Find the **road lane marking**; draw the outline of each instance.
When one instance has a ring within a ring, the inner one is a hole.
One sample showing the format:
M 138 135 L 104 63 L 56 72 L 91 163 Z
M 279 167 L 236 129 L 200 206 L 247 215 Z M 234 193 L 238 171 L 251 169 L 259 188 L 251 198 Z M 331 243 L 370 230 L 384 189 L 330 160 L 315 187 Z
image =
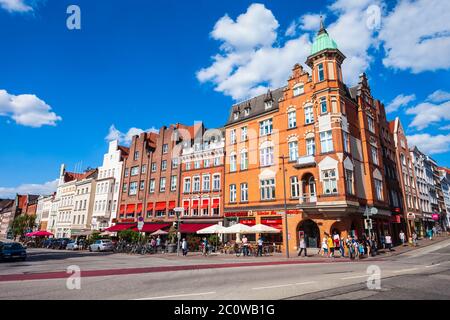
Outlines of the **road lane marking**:
M 409 269 L 395 270 L 391 272 L 395 273 L 400 273 L 414 271 L 419 269 L 417 268 L 411 268 Z
M 142 298 L 134 299 L 135 300 L 146 300 L 163 299 L 172 298 L 183 297 L 198 296 L 205 295 L 209 295 L 217 293 L 215 292 L 204 292 L 202 293 L 183 294 L 176 295 L 172 295 L 155 297 Z
M 353 276 L 340 278 L 342 280 L 352 279 L 363 278 L 367 278 L 369 275 L 366 274 L 366 275 Z
M 425 266 L 425 268 L 430 268 L 435 267 L 440 265 L 440 263 L 436 264 Z
M 293 286 L 298 285 L 302 285 L 315 283 L 315 281 L 311 281 L 307 282 L 303 282 L 287 284 L 279 285 L 269 286 L 259 287 L 251 288 L 254 290 L 258 290 L 269 289 L 285 287 Z

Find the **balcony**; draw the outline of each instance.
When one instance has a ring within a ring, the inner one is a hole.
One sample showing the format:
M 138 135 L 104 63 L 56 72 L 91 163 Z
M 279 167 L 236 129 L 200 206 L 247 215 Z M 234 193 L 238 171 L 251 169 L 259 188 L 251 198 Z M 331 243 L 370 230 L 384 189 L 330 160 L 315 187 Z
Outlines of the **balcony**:
M 310 155 L 306 156 L 298 157 L 297 162 L 294 166 L 294 167 L 300 169 L 298 168 L 315 167 L 316 165 L 316 163 L 314 155 Z
M 313 194 L 303 194 L 299 199 L 299 203 L 302 205 L 315 204 L 317 201 L 317 197 L 315 193 L 311 193 Z

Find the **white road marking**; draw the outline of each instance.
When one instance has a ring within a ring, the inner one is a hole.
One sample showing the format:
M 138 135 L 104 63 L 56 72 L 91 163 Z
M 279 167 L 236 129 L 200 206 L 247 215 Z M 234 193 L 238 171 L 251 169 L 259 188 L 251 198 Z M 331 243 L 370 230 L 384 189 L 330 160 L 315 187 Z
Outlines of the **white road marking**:
M 198 296 L 205 295 L 209 295 L 217 293 L 215 292 L 204 292 L 202 293 L 183 294 L 175 295 L 161 296 L 157 297 L 153 297 L 134 299 L 135 300 L 146 300 L 163 299 L 172 298 L 183 297 Z
M 419 268 L 411 268 L 409 269 L 395 270 L 391 272 L 395 273 L 400 273 L 414 271 L 418 269 Z
M 439 264 L 441 263 L 437 264 L 425 266 L 425 268 L 430 268 L 435 267 L 441 265 Z
M 362 278 L 366 278 L 370 275 L 361 275 L 357 276 L 353 276 L 341 278 L 341 280 L 353 279 Z
M 307 282 L 303 282 L 287 284 L 279 285 L 269 286 L 261 287 L 257 287 L 251 289 L 255 290 L 258 290 L 269 289 L 285 287 L 300 285 L 303 285 L 315 283 L 315 281 L 311 281 Z

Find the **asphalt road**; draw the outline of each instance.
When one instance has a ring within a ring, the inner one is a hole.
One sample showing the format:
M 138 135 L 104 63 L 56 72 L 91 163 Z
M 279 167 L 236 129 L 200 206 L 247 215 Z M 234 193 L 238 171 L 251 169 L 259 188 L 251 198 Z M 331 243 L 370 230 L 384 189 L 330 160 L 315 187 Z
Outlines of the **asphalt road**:
M 370 259 L 357 262 L 288 264 L 290 265 L 269 264 L 280 258 L 262 258 L 270 265 L 258 266 L 232 266 L 237 257 L 222 258 L 219 263 L 230 264 L 219 268 L 191 269 L 174 271 L 150 272 L 109 276 L 105 275 L 82 277 L 78 280 L 62 278 L 55 279 L 0 281 L 0 299 L 149 299 L 153 300 L 164 299 L 219 299 L 230 300 L 255 299 L 450 299 L 450 239 L 396 256 L 380 259 Z M 30 259 L 25 262 L 0 263 L 0 275 L 30 274 L 54 271 L 65 271 L 69 265 L 79 266 L 81 270 L 122 269 L 133 267 L 148 267 L 151 260 L 151 266 L 191 266 L 211 263 L 215 257 L 206 257 L 192 256 L 186 259 L 179 257 L 132 257 L 125 255 L 69 252 L 68 251 L 30 250 Z M 380 288 L 368 289 L 367 284 L 368 276 L 372 275 L 370 283 L 376 287 L 377 277 L 371 273 L 380 271 Z M 306 261 L 311 258 L 302 258 Z

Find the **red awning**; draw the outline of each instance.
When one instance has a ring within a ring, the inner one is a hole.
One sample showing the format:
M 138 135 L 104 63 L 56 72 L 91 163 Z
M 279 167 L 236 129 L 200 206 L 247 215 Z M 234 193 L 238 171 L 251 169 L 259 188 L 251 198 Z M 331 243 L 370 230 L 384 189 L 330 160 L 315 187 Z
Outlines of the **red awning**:
M 138 213 L 142 213 L 142 209 L 143 205 L 144 204 L 140 203 L 137 205 L 137 211 Z
M 169 210 L 173 210 L 176 206 L 176 202 L 174 201 L 170 201 L 169 204 L 168 210 L 169 208 Z
M 125 212 L 125 205 L 120 205 L 120 209 L 119 213 L 122 214 L 126 213 Z
M 113 226 L 106 229 L 104 230 L 107 231 L 114 232 L 131 229 L 131 228 L 136 227 L 137 224 L 135 223 L 129 223 L 125 224 L 117 224 Z
M 200 230 L 210 226 L 214 224 L 208 223 L 182 223 L 180 227 L 180 232 L 183 233 L 194 233 Z
M 157 231 L 157 230 L 166 228 L 170 226 L 172 224 L 166 223 L 145 223 L 143 227 L 141 232 L 149 232 L 149 233 Z
M 204 199 L 203 201 L 202 199 L 202 204 L 201 209 L 207 209 L 209 206 L 209 200 Z
M 152 202 L 148 202 L 147 205 L 147 211 L 149 211 L 153 210 L 153 203 Z
M 127 207 L 126 213 L 129 214 L 133 214 L 135 211 L 134 212 L 135 208 L 135 204 L 128 204 Z
M 197 200 L 193 200 L 192 208 L 194 209 L 198 209 L 199 201 Z
M 218 208 L 219 208 L 219 201 L 221 200 L 217 199 L 213 199 L 212 207 L 213 209 Z
M 166 202 L 158 202 L 157 201 L 155 210 L 157 211 L 161 211 L 166 209 Z
M 184 203 L 183 201 L 183 206 L 185 210 L 188 210 L 189 208 L 189 201 L 185 201 Z

